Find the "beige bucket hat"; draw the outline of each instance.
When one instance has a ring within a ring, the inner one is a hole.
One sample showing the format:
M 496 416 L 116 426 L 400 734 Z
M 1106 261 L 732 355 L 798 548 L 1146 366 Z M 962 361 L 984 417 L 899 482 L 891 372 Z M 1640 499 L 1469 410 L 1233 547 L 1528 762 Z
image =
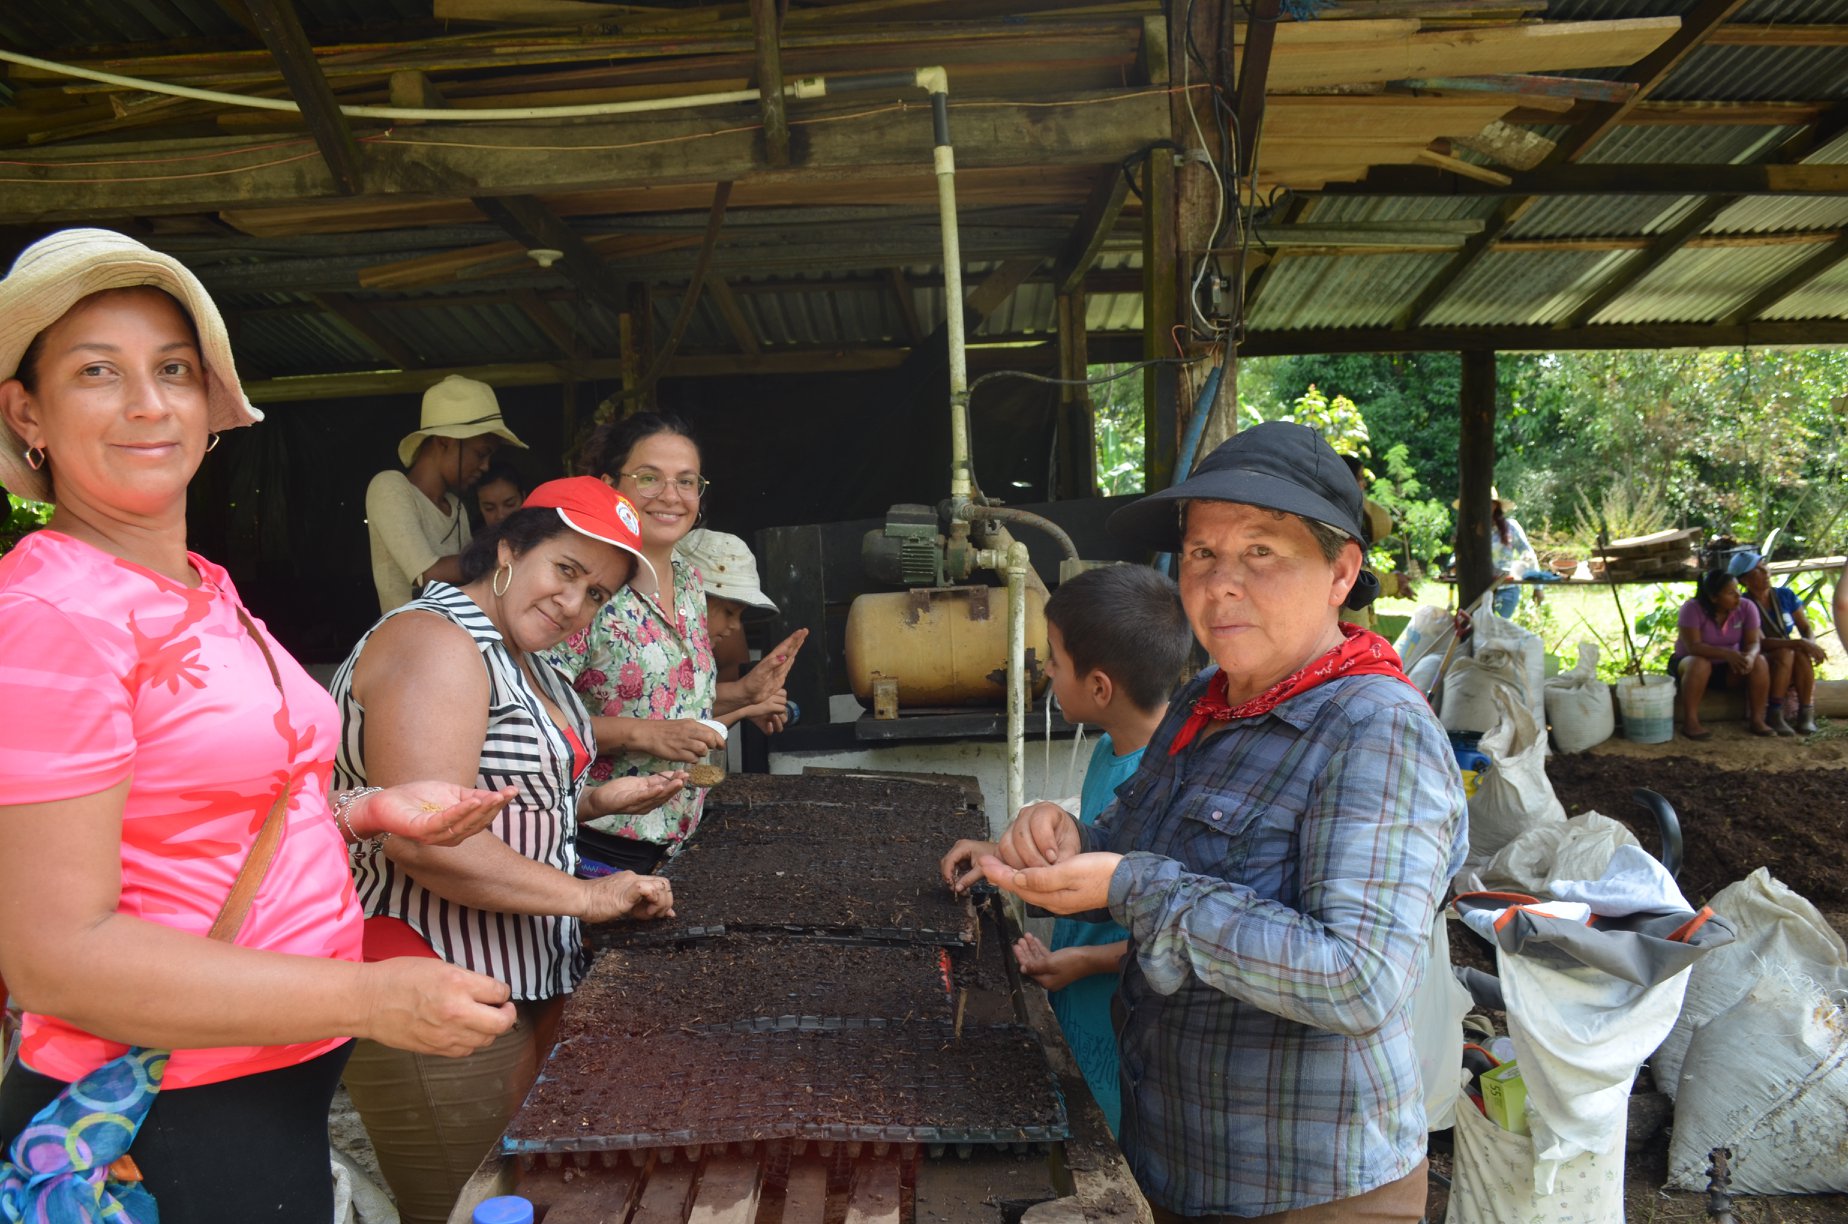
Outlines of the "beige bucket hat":
M 248 402 L 236 372 L 226 326 L 210 296 L 196 276 L 179 261 L 122 234 L 105 229 L 81 228 L 58 231 L 26 247 L 0 285 L 0 380 L 13 378 L 31 341 L 85 297 L 104 290 L 150 285 L 164 290 L 180 301 L 197 330 L 207 379 L 208 426 L 214 433 L 263 420 L 263 414 Z M 35 471 L 24 461 L 25 441 L 0 421 L 0 484 L 17 496 L 43 501 L 53 498 L 46 471 Z
M 422 402 L 421 427 L 400 441 L 398 453 L 402 466 L 409 468 L 422 441 L 431 436 L 463 439 L 492 433 L 511 445 L 524 449 L 528 447 L 505 425 L 494 390 L 485 383 L 452 373 L 425 391 Z
M 1500 504 L 1504 514 L 1515 508 L 1512 500 L 1504 497 L 1499 493 L 1498 487 L 1491 485 L 1491 502 Z M 1452 500 L 1453 509 L 1460 509 L 1461 502 L 1460 498 Z
M 675 554 L 698 569 L 703 580 L 705 594 L 733 600 L 750 608 L 774 614 L 780 609 L 762 590 L 754 557 L 745 541 L 738 536 L 706 529 L 693 529 L 676 545 Z

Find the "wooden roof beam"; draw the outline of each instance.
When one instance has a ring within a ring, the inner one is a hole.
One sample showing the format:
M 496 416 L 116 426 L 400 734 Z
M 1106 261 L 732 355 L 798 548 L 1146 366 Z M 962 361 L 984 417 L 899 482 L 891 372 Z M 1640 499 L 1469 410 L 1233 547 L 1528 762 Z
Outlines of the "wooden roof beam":
M 404 344 L 375 317 L 370 307 L 340 294 L 307 294 L 310 302 L 322 312 L 332 317 L 340 328 L 393 364 L 399 370 L 417 370 L 426 364 L 421 356 Z
M 1742 196 L 1710 196 L 1672 228 L 1654 237 L 1642 255 L 1625 262 L 1578 307 L 1563 327 L 1584 328 L 1599 313 L 1703 231 Z M 1848 104 L 1838 104 L 1833 110 L 1786 141 L 1766 160 L 1766 164 L 1797 162 L 1817 148 L 1825 146 L 1839 134 L 1848 120 Z
M 904 268 L 888 268 L 888 277 L 907 339 L 914 348 L 923 342 L 924 334 L 916 308 L 911 286 Z
M 790 163 L 790 134 L 780 55 L 781 16 L 779 0 L 750 0 L 750 12 L 755 39 L 756 83 L 760 93 L 760 108 L 765 162 L 772 167 L 787 167 Z
M 248 9 L 252 21 L 276 62 L 340 193 L 353 196 L 363 190 L 363 169 L 359 150 L 290 0 L 240 0 Z
M 559 350 L 566 358 L 577 359 L 583 351 L 576 334 L 535 290 L 522 289 L 505 296 L 507 301 L 518 308 Z M 448 299 L 436 299 L 431 305 L 443 305 Z
M 1848 195 L 1848 165 L 1755 163 L 1739 165 L 1590 163 L 1544 166 L 1532 171 L 1512 173 L 1506 185 L 1459 177 L 1431 168 L 1412 166 L 1375 167 L 1366 179 L 1353 183 L 1330 183 L 1310 194 L 1326 196 L 1376 196 L 1447 197 L 1473 195 L 1524 197 L 1618 194 L 1684 196 L 1734 195 L 1747 196 Z M 1494 230 L 1493 219 L 1485 227 Z
M 740 351 L 748 355 L 754 355 L 761 349 L 754 331 L 745 317 L 729 284 L 719 275 L 709 274 L 705 280 L 706 291 L 730 331 Z
M 1574 162 L 1602 136 L 1611 130 L 1704 41 L 1739 10 L 1748 0 L 1702 0 L 1682 18 L 1681 27 L 1657 48 L 1618 75 L 1618 81 L 1637 85 L 1635 93 L 1625 100 L 1596 104 L 1586 117 L 1561 136 L 1543 169 Z M 1481 235 L 1471 240 L 1421 291 L 1399 321 L 1402 326 L 1422 326 L 1440 302 L 1537 201 L 1532 196 L 1511 198 L 1501 204 Z
M 367 199 L 475 198 L 606 189 L 613 182 L 635 187 L 775 177 L 761 166 L 754 128 L 740 130 L 707 117 L 624 115 L 608 119 L 519 126 L 463 123 L 445 126 L 443 143 L 428 143 L 423 129 L 404 130 L 368 143 Z M 121 216 L 152 216 L 327 200 L 340 194 L 328 171 L 312 161 L 279 161 L 244 140 L 147 142 L 132 146 L 140 164 L 69 166 L 70 177 L 60 177 L 65 162 L 96 162 L 97 146 L 36 152 L 32 167 L 0 171 L 0 222 L 65 221 L 100 223 Z M 981 122 L 958 129 L 958 169 L 1111 165 L 1147 146 L 1150 133 L 1166 130 L 1167 100 L 1148 90 L 1110 90 L 1024 104 L 984 103 Z M 919 111 L 880 110 L 807 128 L 803 180 L 886 179 L 930 167 L 933 130 Z M 192 154 L 242 151 L 253 159 L 249 168 L 208 178 L 148 176 L 145 161 L 168 152 Z
M 596 250 L 543 202 L 533 196 L 514 196 L 502 198 L 481 197 L 473 201 L 482 213 L 529 249 L 550 249 L 562 252 L 559 270 L 588 297 L 618 314 L 628 309 L 626 280 L 616 275 Z
M 1313 354 L 1488 351 L 1648 350 L 1756 346 L 1802 348 L 1848 344 L 1848 320 L 1803 320 L 1734 323 L 1617 325 L 1567 329 L 1543 326 L 1389 328 L 1262 331 L 1249 332 L 1240 346 L 1241 357 Z
M 1070 293 L 1080 285 L 1110 236 L 1126 202 L 1128 191 L 1127 179 L 1120 167 L 1113 166 L 1102 173 L 1093 187 L 1063 248 L 1054 262 L 1053 277 L 1057 294 Z
M 1250 178 L 1254 168 L 1278 21 L 1280 0 L 1254 0 L 1250 8 L 1236 88 L 1237 92 L 1234 107 L 1237 123 L 1237 180 L 1241 182 Z M 1186 98 L 1184 104 L 1193 106 L 1193 99 Z

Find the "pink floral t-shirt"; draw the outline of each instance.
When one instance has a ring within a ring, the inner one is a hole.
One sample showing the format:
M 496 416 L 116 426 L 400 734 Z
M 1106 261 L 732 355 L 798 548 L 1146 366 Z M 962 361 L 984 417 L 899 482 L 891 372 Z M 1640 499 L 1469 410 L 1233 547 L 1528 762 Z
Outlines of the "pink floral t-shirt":
M 556 647 L 548 656 L 571 680 L 593 716 L 665 719 L 710 718 L 716 693 L 717 675 L 706 618 L 703 581 L 694 567 L 676 556 L 672 562 L 672 612 L 627 584 L 604 605 L 589 626 Z M 674 854 L 699 825 L 705 790 L 686 787 L 654 811 L 638 816 L 616 815 L 591 821 L 592 828 L 666 846 Z M 639 752 L 601 753 L 591 766 L 590 786 L 616 777 L 668 771 L 686 766 Z
M 328 812 L 328 784 L 340 726 L 332 700 L 273 638 L 266 638 L 282 676 L 287 706 L 274 685 L 261 650 L 238 621 L 239 598 L 225 570 L 193 554 L 189 559 L 203 581 L 192 589 L 57 532 L 42 529 L 0 560 L 0 748 L 0 804 L 38 804 L 96 794 L 131 777 L 121 829 L 121 891 L 117 912 L 204 936 L 216 918 L 281 785 L 291 789 L 284 836 L 236 942 L 243 947 L 350 961 L 360 960 L 361 920 L 342 838 Z M 196 1086 L 301 1063 L 341 1044 L 332 1039 L 291 1046 L 175 1050 L 164 1080 L 169 1089 Z M 72 1081 L 126 1050 L 50 1015 L 25 1014 L 20 1058 L 27 1066 L 56 1079 Z

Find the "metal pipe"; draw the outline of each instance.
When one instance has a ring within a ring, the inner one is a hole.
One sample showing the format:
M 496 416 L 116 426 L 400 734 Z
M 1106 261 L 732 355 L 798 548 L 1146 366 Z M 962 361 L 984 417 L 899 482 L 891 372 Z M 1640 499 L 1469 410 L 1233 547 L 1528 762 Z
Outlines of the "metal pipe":
M 948 342 L 952 456 L 951 503 L 960 506 L 971 497 L 974 486 L 969 436 L 967 359 L 959 233 L 956 204 L 954 155 L 949 132 L 947 104 L 947 74 L 942 67 L 917 68 L 913 80 L 931 96 L 934 141 L 933 162 L 937 183 L 945 283 L 946 331 Z
M 1025 719 L 1028 689 L 1025 658 L 1027 576 L 1032 572 L 1025 544 L 1014 540 L 1007 548 L 1005 569 L 1008 595 L 1007 719 L 1008 751 L 1007 803 L 1010 822 L 1024 804 Z
M 1185 480 L 1191 473 L 1199 446 L 1228 361 L 1232 359 L 1228 353 L 1208 374 L 1195 400 L 1186 435 L 1182 445 L 1176 470 L 1176 480 Z M 1153 567 L 1165 574 L 1173 571 L 1171 553 L 1164 552 L 1157 555 Z
M 957 508 L 956 514 L 963 519 L 987 519 L 1010 523 L 1016 523 L 1036 528 L 1051 536 L 1070 560 L 1079 560 L 1079 554 L 1074 542 L 1066 531 L 1050 519 L 1028 511 L 1010 507 L 983 505 L 972 502 Z
M 759 89 L 747 89 L 670 97 L 563 106 L 503 108 L 420 108 L 362 105 L 339 105 L 338 111 L 346 117 L 447 122 L 538 120 L 615 115 L 757 101 L 762 97 Z M 299 114 L 300 106 L 292 100 L 259 97 L 184 86 L 75 66 L 0 49 L 0 60 L 116 87 L 230 106 Z M 804 99 L 825 96 L 826 88 L 822 78 L 804 78 L 785 85 L 784 96 Z

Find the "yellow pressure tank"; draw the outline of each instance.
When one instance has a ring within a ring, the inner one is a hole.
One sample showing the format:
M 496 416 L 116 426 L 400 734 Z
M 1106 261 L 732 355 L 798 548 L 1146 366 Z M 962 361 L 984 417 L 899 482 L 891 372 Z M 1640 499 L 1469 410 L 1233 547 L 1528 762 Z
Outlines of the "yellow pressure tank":
M 907 709 L 967 706 L 1006 706 L 1008 593 L 1005 587 L 959 586 L 861 595 L 850 606 L 845 635 L 845 662 L 854 696 L 877 711 L 875 687 L 883 679 L 896 687 L 896 706 Z M 1044 663 L 1049 652 L 1043 593 L 1030 586 L 1026 592 L 1026 643 L 1030 664 L 1029 692 L 1036 697 L 1045 687 Z

